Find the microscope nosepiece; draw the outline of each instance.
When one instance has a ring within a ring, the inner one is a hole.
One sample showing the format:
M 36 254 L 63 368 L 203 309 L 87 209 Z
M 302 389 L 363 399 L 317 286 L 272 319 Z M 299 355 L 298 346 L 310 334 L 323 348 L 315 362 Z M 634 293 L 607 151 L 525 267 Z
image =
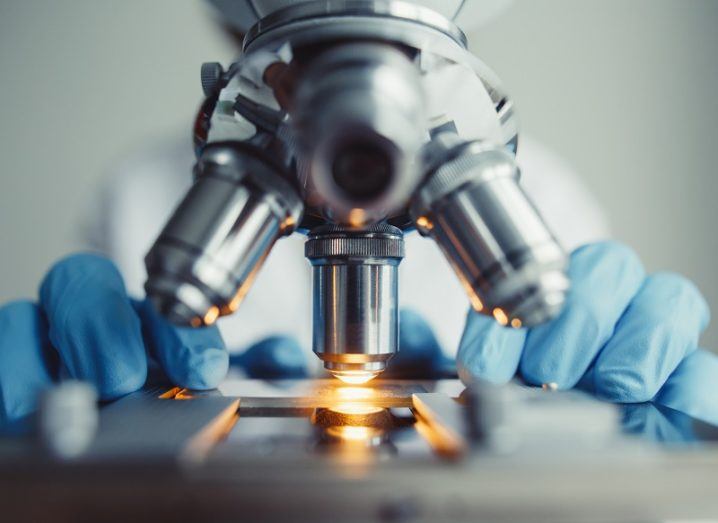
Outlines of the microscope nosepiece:
M 156 309 L 172 323 L 195 326 L 210 325 L 220 316 L 234 312 L 246 294 L 256 274 L 274 243 L 280 237 L 292 232 L 301 218 L 302 202 L 290 184 L 277 172 L 259 159 L 229 146 L 213 146 L 207 148 L 198 162 L 198 178 L 174 213 L 145 259 L 148 275 L 145 289 Z
M 426 150 L 429 175 L 412 202 L 411 214 L 420 232 L 436 241 L 463 284 L 476 311 L 494 316 L 499 323 L 516 327 L 537 325 L 556 316 L 561 310 L 569 284 L 566 274 L 567 257 L 518 183 L 519 174 L 514 155 L 502 147 L 488 145 L 478 142 L 462 142 L 454 135 L 437 139 Z
M 387 361 L 398 349 L 398 266 L 404 255 L 403 235 L 400 229 L 386 224 L 379 224 L 359 231 L 333 225 L 326 225 L 312 230 L 305 245 L 305 254 L 313 266 L 313 349 L 331 374 L 348 383 L 363 383 L 376 376 L 385 369 Z

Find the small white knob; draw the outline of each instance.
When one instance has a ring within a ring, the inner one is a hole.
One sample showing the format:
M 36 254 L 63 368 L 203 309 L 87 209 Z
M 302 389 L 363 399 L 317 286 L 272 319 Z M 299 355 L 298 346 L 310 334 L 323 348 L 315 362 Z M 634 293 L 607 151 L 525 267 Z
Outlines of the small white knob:
M 39 432 L 43 445 L 53 456 L 65 459 L 77 457 L 87 449 L 93 440 L 98 426 L 98 419 L 97 392 L 91 385 L 78 381 L 65 381 L 48 390 L 42 395 L 39 412 Z

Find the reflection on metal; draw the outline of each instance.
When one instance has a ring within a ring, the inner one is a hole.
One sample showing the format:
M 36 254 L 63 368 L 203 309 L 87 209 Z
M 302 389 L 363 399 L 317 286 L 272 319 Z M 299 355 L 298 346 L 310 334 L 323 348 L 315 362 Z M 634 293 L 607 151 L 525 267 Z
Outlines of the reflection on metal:
M 498 323 L 502 325 L 502 326 L 506 326 L 508 323 L 508 318 L 506 314 L 502 309 L 497 307 L 493 311 L 493 315 Z
M 158 395 L 159 400 L 160 399 L 174 399 L 177 395 L 179 393 L 184 390 L 180 387 L 172 387 Z
M 173 387 L 166 391 L 165 391 L 158 395 L 158 399 L 164 399 L 183 400 L 192 399 L 195 397 L 195 393 L 188 389 L 180 387 Z
M 349 371 L 351 370 L 343 371 L 338 370 L 331 372 L 332 375 L 347 384 L 358 385 L 364 384 L 376 377 L 379 372 L 357 371 Z
M 180 456 L 180 460 L 191 462 L 197 462 L 202 460 L 211 450 L 216 444 L 227 436 L 237 421 L 239 416 L 238 411 L 240 400 L 231 403 L 205 426 L 202 430 L 189 439 Z
M 340 408 L 330 408 L 328 409 L 320 408 L 315 411 L 311 418 L 312 422 L 315 426 L 325 428 L 333 426 L 367 426 L 379 429 L 388 429 L 392 427 L 395 421 L 388 409 L 379 407 L 362 405 L 345 405 Z
M 407 422 L 394 416 L 389 409 L 376 405 L 375 400 L 381 396 L 376 389 L 369 387 L 337 387 L 334 392 L 337 403 L 330 408 L 317 408 L 310 418 L 318 433 L 317 449 L 329 453 L 338 465 L 354 475 L 362 475 L 368 472 L 367 466 L 373 462 L 381 455 L 388 453 L 392 454 L 397 451 L 391 440 L 391 434 Z
M 434 449 L 438 454 L 452 458 L 458 458 L 470 448 L 464 435 L 465 429 L 465 423 L 460 404 L 443 394 L 427 393 L 412 395 L 414 411 L 418 414 L 415 427 Z
M 367 387 L 340 387 L 335 390 L 338 403 L 328 409 L 333 413 L 344 415 L 349 419 L 355 418 L 359 416 L 365 416 L 386 412 L 386 408 L 375 405 L 371 400 L 376 396 L 374 389 Z
M 385 409 L 379 407 L 370 405 L 352 404 L 339 404 L 339 405 L 330 409 L 334 412 L 341 414 L 352 415 L 365 415 L 372 414 L 380 412 Z
M 175 387 L 161 394 L 156 390 L 133 393 L 104 407 L 100 412 L 100 422 L 97 437 L 87 452 L 91 459 L 111 458 L 117 460 L 154 458 L 168 458 L 195 461 L 204 457 L 236 422 L 240 399 L 217 396 L 200 396 L 182 401 L 170 400 L 185 390 Z
M 343 400 L 354 401 L 372 399 L 377 394 L 374 388 L 370 387 L 337 387 L 335 390 L 337 397 Z
M 203 321 L 204 325 L 212 325 L 216 321 L 220 314 L 220 309 L 216 306 L 211 306 L 207 311 L 204 316 Z M 233 301 L 231 301 L 227 308 L 233 309 L 232 305 Z
M 273 387 L 260 380 L 233 380 L 220 387 L 220 391 L 224 396 L 243 397 L 240 409 L 242 415 L 259 411 L 264 412 L 274 410 L 331 408 L 350 403 L 368 405 L 385 408 L 411 407 L 411 394 L 418 392 L 427 392 L 420 381 L 378 380 L 363 386 L 348 386 L 335 379 L 319 379 L 317 380 L 297 380 L 284 383 L 281 388 Z
M 337 438 L 343 442 L 355 442 L 360 441 L 369 445 L 375 445 L 380 442 L 381 430 L 369 427 L 348 425 L 346 426 L 335 426 L 326 428 L 326 433 L 331 436 Z
M 382 454 L 395 454 L 396 450 L 389 437 L 396 426 L 396 420 L 387 409 L 360 403 L 356 404 L 346 403 L 334 408 L 326 409 L 317 409 L 310 418 L 317 431 L 316 450 L 327 455 L 343 476 L 362 477 L 370 472 L 370 467 Z

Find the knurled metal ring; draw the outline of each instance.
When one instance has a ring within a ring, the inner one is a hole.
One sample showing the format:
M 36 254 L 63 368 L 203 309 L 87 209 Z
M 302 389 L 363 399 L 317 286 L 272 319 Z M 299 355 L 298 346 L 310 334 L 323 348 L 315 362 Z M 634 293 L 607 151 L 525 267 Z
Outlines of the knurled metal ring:
M 362 230 L 353 230 L 337 225 L 324 225 L 312 230 L 305 245 L 305 256 L 310 259 L 337 257 L 386 258 L 404 258 L 404 244 L 402 230 L 385 223 L 381 223 Z
M 464 48 L 467 48 L 467 38 L 461 29 L 449 19 L 433 10 L 424 6 L 400 0 L 320 0 L 297 3 L 277 10 L 260 19 L 248 30 L 243 42 L 243 50 L 246 52 L 251 43 L 261 35 L 283 26 L 310 19 L 344 16 L 349 17 L 364 17 L 397 19 L 417 23 L 438 31 L 448 36 Z
M 465 148 L 461 154 L 449 160 L 437 168 L 420 189 L 416 192 L 410 208 L 412 216 L 415 220 L 419 217 L 429 212 L 434 203 L 467 183 L 481 183 L 497 177 L 508 176 L 518 176 L 518 170 L 513 155 L 502 147 L 477 143 Z M 494 169 L 477 169 L 493 163 Z M 506 167 L 498 171 L 496 167 Z

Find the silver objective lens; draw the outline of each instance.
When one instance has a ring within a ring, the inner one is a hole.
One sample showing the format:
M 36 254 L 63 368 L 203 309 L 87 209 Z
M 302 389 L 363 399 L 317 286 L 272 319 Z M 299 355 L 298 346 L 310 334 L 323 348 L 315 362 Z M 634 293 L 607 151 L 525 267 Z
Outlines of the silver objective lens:
M 259 158 L 230 146 L 218 145 L 208 147 L 198 162 L 198 178 L 176 210 L 145 259 L 148 275 L 145 289 L 158 311 L 172 322 L 196 326 L 212 324 L 218 316 L 235 312 L 250 286 L 256 273 L 276 240 L 294 230 L 302 215 L 302 202 L 290 184 L 274 169 Z
M 305 245 L 305 254 L 313 266 L 313 350 L 333 375 L 349 383 L 362 383 L 374 377 L 385 369 L 387 360 L 398 350 L 398 266 L 404 255 L 403 235 L 399 229 L 386 224 L 379 224 L 362 231 L 354 231 L 334 225 L 322 226 L 312 231 Z
M 420 232 L 436 241 L 465 287 L 475 310 L 492 315 L 502 324 L 515 327 L 536 325 L 554 317 L 561 310 L 569 284 L 565 271 L 567 257 L 518 183 L 519 174 L 514 155 L 502 147 L 473 142 L 463 142 L 455 135 L 441 135 L 428 146 L 426 152 L 431 173 L 412 201 L 411 214 Z
M 322 209 L 329 220 L 358 227 L 379 221 L 404 204 L 419 182 L 419 173 L 413 162 L 425 138 L 424 98 L 418 69 L 403 52 L 387 44 L 355 43 L 336 45 L 313 59 L 297 88 L 292 115 L 294 130 L 302 152 L 300 173 L 310 204 Z

